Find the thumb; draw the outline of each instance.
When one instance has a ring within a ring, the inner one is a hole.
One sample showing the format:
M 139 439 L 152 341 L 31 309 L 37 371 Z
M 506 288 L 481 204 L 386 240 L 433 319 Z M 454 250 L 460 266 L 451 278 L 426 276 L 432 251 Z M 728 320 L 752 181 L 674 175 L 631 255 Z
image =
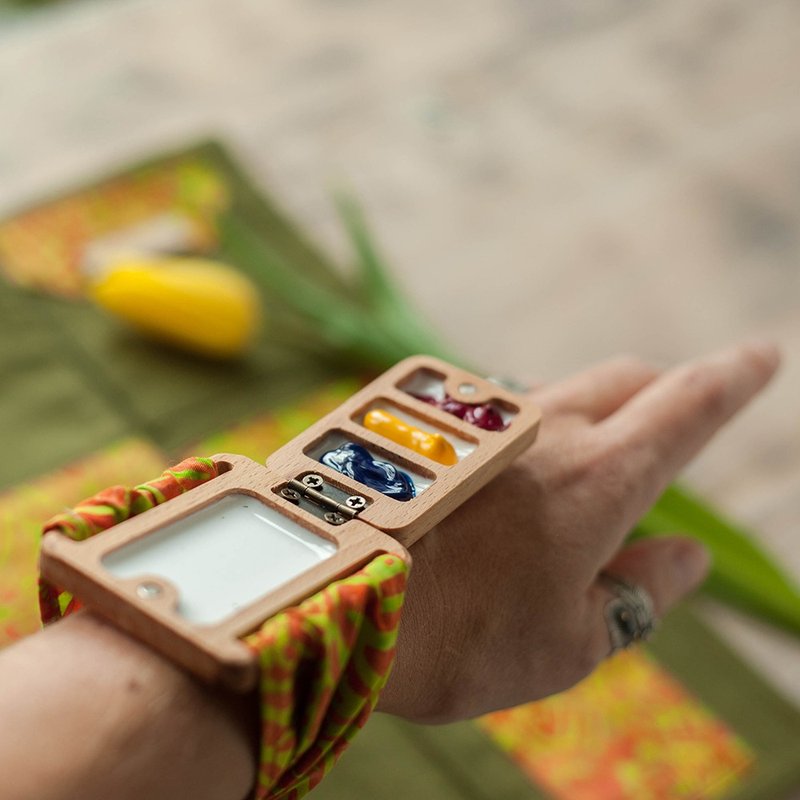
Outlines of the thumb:
M 630 584 L 641 586 L 652 598 L 656 615 L 661 616 L 681 599 L 699 586 L 707 575 L 711 561 L 710 553 L 702 544 L 687 536 L 660 536 L 640 540 L 624 548 L 604 567 L 604 572 L 621 579 Z

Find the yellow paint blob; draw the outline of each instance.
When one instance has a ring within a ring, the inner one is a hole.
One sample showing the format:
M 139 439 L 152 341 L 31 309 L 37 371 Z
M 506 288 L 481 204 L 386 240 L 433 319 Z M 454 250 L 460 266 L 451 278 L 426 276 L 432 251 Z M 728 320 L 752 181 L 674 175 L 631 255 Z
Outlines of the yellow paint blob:
M 408 424 L 402 420 L 382 409 L 376 409 L 367 413 L 364 418 L 364 426 L 368 429 L 429 458 L 441 464 L 449 466 L 458 463 L 458 457 L 453 447 L 445 437 L 438 433 L 430 433 Z

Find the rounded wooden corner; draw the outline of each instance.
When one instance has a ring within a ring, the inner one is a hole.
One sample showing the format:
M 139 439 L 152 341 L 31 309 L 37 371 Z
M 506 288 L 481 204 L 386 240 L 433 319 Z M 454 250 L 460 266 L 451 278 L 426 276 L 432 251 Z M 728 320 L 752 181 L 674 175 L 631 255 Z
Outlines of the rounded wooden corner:
M 68 546 L 75 543 L 63 534 L 57 531 L 48 531 L 43 536 L 40 543 L 40 554 L 46 556 L 53 555 L 62 552 L 65 545 Z
M 421 353 L 408 356 L 395 364 L 391 369 L 392 372 L 402 372 L 411 369 L 417 369 L 431 364 L 435 364 L 441 368 L 446 366 L 451 369 L 450 365 L 447 365 L 436 357 Z
M 222 475 L 238 467 L 250 466 L 258 463 L 245 456 L 229 453 L 218 453 L 211 456 L 217 467 L 218 474 Z
M 90 561 L 94 560 L 89 553 L 87 548 L 82 546 L 83 542 L 71 539 L 59 531 L 49 531 L 43 535 L 40 542 L 38 558 L 39 571 L 44 578 L 50 580 L 56 580 L 57 576 L 77 560 L 84 561 L 88 555 Z
M 232 638 L 219 644 L 216 654 L 220 665 L 219 682 L 231 690 L 240 693 L 250 691 L 257 686 L 259 675 L 258 655 L 241 640 Z

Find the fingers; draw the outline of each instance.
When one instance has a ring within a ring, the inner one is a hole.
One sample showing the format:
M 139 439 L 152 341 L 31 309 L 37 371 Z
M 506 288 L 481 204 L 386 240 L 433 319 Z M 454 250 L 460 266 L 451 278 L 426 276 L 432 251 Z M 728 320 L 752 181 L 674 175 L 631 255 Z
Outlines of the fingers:
M 707 549 L 694 539 L 684 536 L 665 536 L 639 540 L 622 549 L 603 570 L 613 576 L 620 578 L 628 583 L 642 586 L 652 597 L 656 617 L 661 617 L 681 599 L 699 586 L 707 574 L 710 564 L 710 555 Z
M 777 348 L 771 344 L 749 344 L 730 349 L 670 370 L 648 384 L 625 405 L 603 422 L 597 432 L 617 450 L 616 465 L 625 484 L 638 483 L 643 491 L 642 503 L 646 506 L 653 502 L 677 473 L 729 419 L 742 409 L 769 381 L 777 370 L 780 358 Z
M 614 412 L 659 375 L 659 371 L 634 357 L 620 356 L 578 373 L 562 381 L 532 390 L 532 396 L 545 413 L 572 413 L 584 416 L 592 422 L 598 422 Z
M 651 596 L 657 620 L 681 599 L 699 586 L 707 574 L 710 564 L 710 554 L 703 545 L 688 537 L 673 536 L 644 539 L 631 544 L 619 552 L 603 571 L 629 584 L 643 588 Z M 609 633 L 604 614 L 604 608 L 613 595 L 605 583 L 596 581 L 590 591 L 590 611 L 593 628 L 591 650 L 599 660 L 607 656 L 610 651 Z

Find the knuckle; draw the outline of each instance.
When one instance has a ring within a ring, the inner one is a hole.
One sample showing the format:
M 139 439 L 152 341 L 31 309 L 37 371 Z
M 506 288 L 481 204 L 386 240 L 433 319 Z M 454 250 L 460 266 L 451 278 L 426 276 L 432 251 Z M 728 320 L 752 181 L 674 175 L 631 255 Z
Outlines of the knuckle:
M 692 399 L 699 413 L 707 417 L 718 417 L 725 412 L 727 405 L 727 385 L 721 374 L 699 365 L 693 365 L 684 372 L 683 381 L 685 391 Z
M 653 379 L 658 376 L 659 371 L 643 359 L 632 354 L 621 354 L 614 359 L 613 363 L 615 367 L 619 372 L 629 376 L 643 380 Z
M 574 460 L 566 479 L 567 487 L 576 497 L 590 499 L 592 508 L 598 519 L 603 519 L 611 527 L 625 522 L 631 514 L 630 509 L 642 507 L 645 503 L 649 486 L 654 483 L 664 457 L 657 443 L 649 440 L 633 439 L 622 431 L 609 430 L 591 438 L 578 459 Z
M 627 445 L 615 437 L 607 436 L 602 438 L 598 438 L 587 444 L 580 460 L 575 469 L 575 477 L 581 482 L 590 484 L 599 491 L 618 485 L 620 478 L 624 473 L 623 467 Z

